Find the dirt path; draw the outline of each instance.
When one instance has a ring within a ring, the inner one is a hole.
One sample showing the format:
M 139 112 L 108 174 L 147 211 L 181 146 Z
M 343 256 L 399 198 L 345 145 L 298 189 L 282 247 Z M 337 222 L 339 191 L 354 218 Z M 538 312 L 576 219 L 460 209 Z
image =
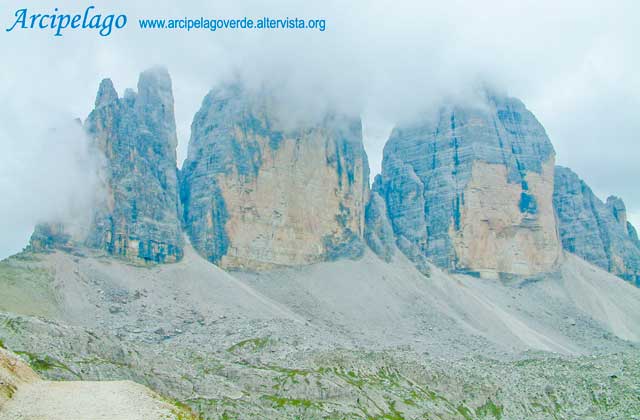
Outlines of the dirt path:
M 138 420 L 175 419 L 176 415 L 172 411 L 176 408 L 161 401 L 145 387 L 130 381 L 92 382 L 63 382 L 37 381 L 32 383 L 21 386 L 13 397 L 0 408 L 0 420 Z

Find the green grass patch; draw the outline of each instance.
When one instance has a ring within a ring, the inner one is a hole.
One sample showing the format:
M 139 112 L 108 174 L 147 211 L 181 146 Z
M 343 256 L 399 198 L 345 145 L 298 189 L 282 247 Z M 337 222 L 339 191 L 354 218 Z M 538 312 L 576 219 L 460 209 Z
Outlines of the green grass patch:
M 234 353 L 240 350 L 258 351 L 266 347 L 271 341 L 268 337 L 263 338 L 253 338 L 242 341 L 231 346 L 226 350 L 229 352 Z
M 176 408 L 172 409 L 172 414 L 176 415 L 176 420 L 199 420 L 203 418 L 198 415 L 193 411 L 191 407 L 179 401 L 175 400 L 168 401 Z
M 27 262 L 36 262 L 40 261 L 40 257 L 39 259 L 34 253 L 26 251 L 23 251 L 10 257 L 10 259 Z
M 476 409 L 476 415 L 480 417 L 492 417 L 498 420 L 502 420 L 503 411 L 503 407 L 495 404 L 490 398 L 486 403 Z
M 45 372 L 54 369 L 58 369 L 66 371 L 70 373 L 74 376 L 79 377 L 79 375 L 73 371 L 67 366 L 61 362 L 47 355 L 43 357 L 37 355 L 29 352 L 21 351 L 16 351 L 15 353 L 21 356 L 26 357 L 29 364 L 36 372 Z
M 20 333 L 21 329 L 20 323 L 18 320 L 11 318 L 7 318 L 4 323 L 3 326 L 8 330 L 15 334 L 16 334 Z
M 473 415 L 470 409 L 464 406 L 464 405 L 460 405 L 456 408 L 459 414 L 462 415 L 465 420 L 471 420 L 473 419 Z
M 267 395 L 263 397 L 272 402 L 275 407 L 281 408 L 287 406 L 295 407 L 310 408 L 318 405 L 317 404 L 307 399 L 298 399 L 281 397 L 273 395 Z
M 54 317 L 59 314 L 56 294 L 52 286 L 53 276 L 48 271 L 16 258 L 11 258 L 0 262 L 0 288 L 4 297 L 0 301 L 0 312 L 8 312 L 32 316 Z

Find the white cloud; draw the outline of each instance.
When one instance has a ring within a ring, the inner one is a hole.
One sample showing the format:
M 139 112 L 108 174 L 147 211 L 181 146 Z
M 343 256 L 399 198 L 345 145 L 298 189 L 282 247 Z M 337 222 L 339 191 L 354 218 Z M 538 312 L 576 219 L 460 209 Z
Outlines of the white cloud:
M 636 212 L 629 212 L 628 211 L 627 216 L 628 221 L 632 223 L 636 229 L 639 227 L 640 227 L 640 213 Z
M 191 120 L 209 87 L 236 74 L 255 85 L 267 81 L 279 87 L 294 116 L 305 116 L 329 106 L 365 115 L 365 141 L 374 175 L 379 168 L 386 127 L 398 119 L 432 107 L 446 96 L 468 97 L 478 82 L 487 81 L 522 99 L 546 127 L 558 152 L 558 161 L 572 167 L 599 191 L 623 196 L 631 214 L 640 212 L 640 198 L 636 192 L 638 147 L 635 143 L 639 129 L 640 57 L 636 50 L 640 32 L 637 20 L 640 4 L 634 1 L 497 1 L 343 1 L 305 2 L 287 0 L 274 2 L 196 1 L 183 4 L 156 1 L 118 2 L 99 0 L 93 3 L 98 11 L 126 13 L 130 19 L 127 28 L 103 39 L 88 31 L 67 31 L 62 38 L 45 31 L 1 32 L 0 52 L 4 58 L 0 73 L 2 129 L 0 165 L 2 170 L 0 220 L 12 220 L 21 213 L 34 215 L 2 226 L 1 257 L 23 246 L 36 216 L 49 215 L 49 208 L 36 179 L 25 175 L 39 167 L 50 167 L 48 179 L 59 186 L 68 181 L 66 173 L 55 168 L 60 156 L 38 152 L 51 147 L 52 139 L 46 136 L 26 141 L 23 126 L 42 133 L 53 122 L 51 115 L 86 117 L 92 105 L 100 78 L 111 76 L 119 93 L 135 85 L 139 71 L 156 64 L 166 64 L 173 78 L 179 139 L 179 161 L 185 158 Z M 291 31 L 145 32 L 137 29 L 137 17 L 281 17 L 326 18 L 327 31 Z M 14 9 L 25 7 L 45 11 L 54 7 L 40 2 L 6 1 L 0 15 L 4 28 L 10 25 Z M 83 11 L 77 1 L 61 0 L 55 4 L 62 11 Z M 57 195 L 61 201 L 70 198 L 64 190 Z
M 72 228 L 87 226 L 95 203 L 100 199 L 103 191 L 98 172 L 102 165 L 98 155 L 89 151 L 89 143 L 80 125 L 68 115 L 59 115 L 52 108 L 46 115 L 35 112 L 29 115 L 12 113 L 6 105 L 0 117 L 0 147 L 6 151 L 0 167 L 0 187 L 3 199 L 0 230 L 3 234 L 0 243 L 4 257 L 23 249 L 36 223 L 44 221 L 59 221 Z

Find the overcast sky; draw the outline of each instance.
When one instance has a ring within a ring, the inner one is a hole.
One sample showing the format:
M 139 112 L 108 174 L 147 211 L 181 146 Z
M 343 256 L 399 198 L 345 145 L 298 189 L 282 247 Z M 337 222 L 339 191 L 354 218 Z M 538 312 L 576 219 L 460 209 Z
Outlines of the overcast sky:
M 93 31 L 67 30 L 58 38 L 49 30 L 18 30 L 8 33 L 4 30 L 13 24 L 15 10 L 27 7 L 30 13 L 52 13 L 54 2 L 10 0 L 0 5 L 0 52 L 3 58 L 0 68 L 0 217 L 0 259 L 24 248 L 35 222 L 77 214 L 90 203 L 96 180 L 88 173 L 96 162 L 89 157 L 82 134 L 63 122 L 76 117 L 85 118 L 91 109 L 100 79 L 111 77 L 119 93 L 135 85 L 139 72 L 152 65 L 166 65 L 173 78 L 179 141 L 178 156 L 180 164 L 186 155 L 191 120 L 206 92 L 215 84 L 237 76 L 254 85 L 267 81 L 276 86 L 290 107 L 292 118 L 304 118 L 329 107 L 364 116 L 365 142 L 373 173 L 379 171 L 382 148 L 393 122 L 433 107 L 445 97 L 469 98 L 479 83 L 488 83 L 522 99 L 544 125 L 556 149 L 558 163 L 573 168 L 603 200 L 609 193 L 623 197 L 633 222 L 640 223 L 640 199 L 636 184 L 640 175 L 638 136 L 640 129 L 640 2 L 634 1 L 442 1 L 326 1 L 318 2 L 284 1 L 192 1 L 183 6 L 176 2 L 144 1 L 64 1 L 55 2 L 61 13 L 82 13 L 87 5 L 94 4 L 98 13 L 127 14 L 127 27 L 103 38 Z M 326 19 L 326 31 L 224 31 L 160 32 L 139 30 L 137 18 L 176 18 L 200 16 L 222 18 L 300 17 Z

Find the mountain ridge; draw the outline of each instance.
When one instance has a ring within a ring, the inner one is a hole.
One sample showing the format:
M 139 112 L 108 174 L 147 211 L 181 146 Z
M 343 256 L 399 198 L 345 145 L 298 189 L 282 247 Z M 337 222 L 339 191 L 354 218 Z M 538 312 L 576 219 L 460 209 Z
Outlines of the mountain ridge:
M 542 126 L 518 99 L 486 94 L 487 107 L 443 107 L 439 119 L 396 126 L 387 143 L 382 172 L 369 187 L 368 161 L 358 120 L 329 115 L 314 126 L 283 129 L 269 110 L 276 100 L 265 91 L 246 91 L 238 82 L 209 92 L 193 122 L 189 156 L 180 172 L 175 166 L 176 139 L 170 76 L 165 69 L 157 68 L 142 72 L 137 93 L 128 88 L 121 99 L 108 78 L 100 82 L 95 109 L 84 124 L 91 139 L 107 157 L 105 181 L 107 196 L 97 207 L 88 236 L 79 240 L 54 221 L 37 226 L 29 244 L 34 249 L 67 248 L 82 242 L 109 254 L 144 263 L 174 262 L 182 259 L 182 231 L 186 231 L 198 252 L 227 269 L 262 270 L 301 265 L 340 258 L 358 258 L 366 245 L 387 261 L 398 248 L 427 276 L 430 261 L 442 268 L 484 276 L 523 275 L 553 271 L 561 248 L 576 252 L 559 230 L 555 217 L 563 218 L 558 177 L 554 177 L 553 148 Z M 627 259 L 640 255 L 640 242 L 626 215 L 622 201 L 614 197 L 606 203 L 618 224 L 608 222 L 603 228 Z M 631 262 L 628 270 L 589 253 L 576 254 L 632 282 L 638 282 L 638 264 Z M 151 149 L 144 145 L 154 137 L 158 144 Z M 407 156 L 397 147 L 406 144 Z

